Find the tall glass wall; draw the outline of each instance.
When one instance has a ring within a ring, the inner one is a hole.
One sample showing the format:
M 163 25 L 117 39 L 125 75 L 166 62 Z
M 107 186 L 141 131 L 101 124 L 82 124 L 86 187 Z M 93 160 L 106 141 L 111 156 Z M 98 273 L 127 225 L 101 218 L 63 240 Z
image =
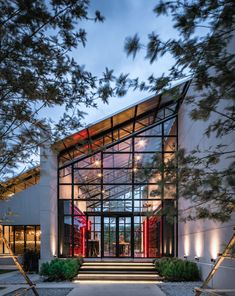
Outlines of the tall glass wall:
M 100 151 L 90 156 L 84 156 L 70 164 L 59 169 L 59 255 L 63 257 L 71 256 L 104 257 L 158 257 L 164 255 L 174 255 L 174 237 L 175 225 L 168 222 L 162 214 L 166 208 L 176 207 L 177 188 L 175 166 L 173 167 L 169 178 L 169 169 L 166 165 L 171 159 L 176 159 L 175 155 L 177 148 L 177 130 L 175 117 L 169 118 L 156 123 L 143 126 L 142 130 L 131 134 L 123 139 L 103 147 Z

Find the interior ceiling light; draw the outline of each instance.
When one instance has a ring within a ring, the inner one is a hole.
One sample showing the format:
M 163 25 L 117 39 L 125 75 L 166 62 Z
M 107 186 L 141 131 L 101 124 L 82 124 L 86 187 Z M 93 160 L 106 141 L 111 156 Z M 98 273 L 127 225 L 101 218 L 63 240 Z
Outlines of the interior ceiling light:
M 94 166 L 100 166 L 100 160 L 95 160 L 94 164 L 96 165 Z
M 140 147 L 144 147 L 146 145 L 146 141 L 142 139 L 138 141 L 138 146 Z
M 103 176 L 101 175 L 103 174 L 99 173 L 97 175 L 99 178 Z
M 141 159 L 141 156 L 140 155 L 136 155 L 135 158 L 137 161 Z

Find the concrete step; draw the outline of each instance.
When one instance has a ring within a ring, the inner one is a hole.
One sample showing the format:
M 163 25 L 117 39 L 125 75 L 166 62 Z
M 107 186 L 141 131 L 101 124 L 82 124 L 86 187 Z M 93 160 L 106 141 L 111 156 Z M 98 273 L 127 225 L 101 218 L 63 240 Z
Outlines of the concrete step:
M 0 270 L 18 270 L 16 266 L 17 265 L 1 265 L 0 263 Z
M 153 262 L 135 262 L 114 260 L 115 261 L 96 262 L 98 261 L 90 262 L 84 262 L 80 269 L 79 273 L 75 279 L 75 281 L 84 282 L 99 282 L 104 281 L 127 282 L 131 281 L 132 282 L 146 282 L 152 281 L 156 282 L 162 279 L 156 272 Z
M 8 255 L 2 254 L 4 255 L 0 254 L 0 265 L 10 265 L 14 264 L 14 262 L 12 258 Z
M 152 263 L 137 263 L 129 262 L 131 263 L 125 262 L 99 262 L 101 263 L 96 262 L 92 263 L 93 262 L 85 262 L 84 261 L 83 266 L 98 266 L 96 267 L 101 266 L 131 266 L 136 267 L 141 266 L 139 267 L 143 266 L 147 266 L 151 267 L 155 265 Z
M 156 274 L 156 271 L 154 270 L 118 270 L 114 269 L 104 270 L 88 270 L 80 269 L 79 274 Z
M 0 254 L 0 268 L 1 270 L 1 266 L 7 266 L 7 265 L 11 266 L 15 265 L 15 264 L 12 258 L 11 257 L 11 256 L 4 254 Z M 16 256 L 20 263 L 22 263 L 22 256 Z
M 96 267 L 89 267 L 83 266 L 79 269 L 82 271 L 100 272 L 112 271 L 123 272 L 134 272 L 132 271 L 141 272 L 155 272 L 155 268 L 153 267 L 139 267 L 135 268 L 131 267 L 100 267 L 102 268 Z
M 130 281 L 158 281 L 162 279 L 161 277 L 156 274 L 123 274 L 125 273 L 120 274 L 116 273 L 117 274 L 94 274 L 96 273 L 90 274 L 83 274 L 79 273 L 75 280 L 84 281 L 82 280 L 93 281 L 123 281 L 121 280 Z

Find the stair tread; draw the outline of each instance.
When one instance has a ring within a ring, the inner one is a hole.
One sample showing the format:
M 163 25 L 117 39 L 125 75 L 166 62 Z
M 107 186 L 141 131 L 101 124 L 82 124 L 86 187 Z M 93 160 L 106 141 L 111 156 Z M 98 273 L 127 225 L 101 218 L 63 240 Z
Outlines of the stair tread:
M 128 274 L 156 274 L 156 272 L 154 271 L 130 271 L 132 272 L 128 272 Z M 102 274 L 122 274 L 125 272 L 113 270 L 108 270 L 110 271 L 102 271 Z M 86 271 L 83 270 L 79 271 L 79 274 L 100 274 L 100 271 Z M 125 273 L 126 275 L 126 272 Z

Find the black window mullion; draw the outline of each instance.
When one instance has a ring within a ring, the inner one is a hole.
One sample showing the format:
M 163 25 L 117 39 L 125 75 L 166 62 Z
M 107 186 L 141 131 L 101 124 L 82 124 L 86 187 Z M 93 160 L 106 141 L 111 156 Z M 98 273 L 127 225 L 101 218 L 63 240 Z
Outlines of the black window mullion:
M 72 217 L 71 215 L 72 221 L 72 256 L 74 256 L 74 166 L 72 163 Z
M 162 162 L 161 183 L 162 185 L 161 192 L 161 201 L 162 213 L 164 210 L 164 173 L 165 169 L 164 154 L 164 124 L 163 122 L 161 127 L 162 129 Z M 162 242 L 161 246 L 162 252 L 162 256 L 164 252 L 164 222 L 165 220 L 163 214 L 161 218 L 162 225 L 161 242 Z M 165 116 L 165 112 L 164 110 L 164 114 Z

